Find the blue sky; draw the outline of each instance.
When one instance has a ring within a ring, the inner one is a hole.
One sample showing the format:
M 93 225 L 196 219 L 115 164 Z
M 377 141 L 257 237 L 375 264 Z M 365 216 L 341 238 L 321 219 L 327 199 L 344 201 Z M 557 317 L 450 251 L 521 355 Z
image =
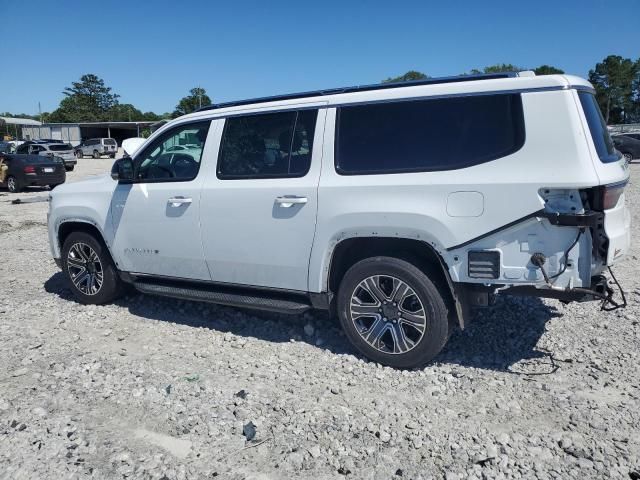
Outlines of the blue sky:
M 97 73 L 121 98 L 121 103 L 132 103 L 143 111 L 169 112 L 193 86 L 203 86 L 215 102 L 296 91 L 370 83 L 414 69 L 434 76 L 453 75 L 495 63 L 511 63 L 528 68 L 547 63 L 581 76 L 609 53 L 634 58 L 640 57 L 640 0 L 490 1 L 335 1 L 331 0 L 263 1 L 108 1 L 75 0 L 39 1 L 0 0 L 3 66 L 0 72 L 0 111 L 37 113 L 39 100 L 44 111 L 54 110 L 63 97 L 62 90 L 85 73 Z

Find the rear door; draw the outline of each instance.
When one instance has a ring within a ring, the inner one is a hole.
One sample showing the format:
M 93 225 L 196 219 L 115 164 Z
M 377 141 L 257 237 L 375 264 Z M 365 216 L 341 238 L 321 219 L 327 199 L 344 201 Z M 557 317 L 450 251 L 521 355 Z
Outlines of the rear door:
M 178 278 L 209 280 L 210 278 L 203 254 L 200 231 L 200 194 L 203 176 L 200 165 L 212 156 L 206 140 L 210 130 L 210 120 L 180 124 L 162 133 L 134 157 L 134 184 L 118 184 L 113 194 L 111 209 L 112 215 L 113 249 L 121 270 L 130 272 Z M 171 147 L 186 144 L 193 145 L 189 151 L 172 152 Z
M 241 115 L 218 121 L 225 126 L 221 131 L 217 169 L 207 182 L 202 193 L 202 237 L 205 257 L 213 280 L 225 283 L 307 291 L 308 265 L 316 226 L 317 204 L 317 190 L 320 172 L 325 114 L 325 110 L 309 109 L 305 110 Z

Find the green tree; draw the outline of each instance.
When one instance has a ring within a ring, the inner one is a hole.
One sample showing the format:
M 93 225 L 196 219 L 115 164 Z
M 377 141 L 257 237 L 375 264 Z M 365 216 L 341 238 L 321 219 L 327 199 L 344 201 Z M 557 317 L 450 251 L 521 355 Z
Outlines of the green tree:
M 72 82 L 72 86 L 65 89 L 63 93 L 66 97 L 60 102 L 60 106 L 49 116 L 49 121 L 58 122 L 70 122 L 93 121 L 109 120 L 109 111 L 118 104 L 119 95 L 112 93 L 110 87 L 105 86 L 104 81 L 100 78 L 93 74 L 86 74 L 81 77 L 79 82 Z
M 595 86 L 597 99 L 607 123 L 624 123 L 630 117 L 634 115 L 637 105 L 634 101 L 633 85 L 638 73 L 638 62 L 634 62 L 630 59 L 615 55 L 610 55 L 601 62 L 596 64 L 595 68 L 589 71 L 589 81 Z
M 200 87 L 191 88 L 189 95 L 181 99 L 173 112 L 172 117 L 175 118 L 195 111 L 202 107 L 210 105 L 212 102 L 209 96 L 207 96 L 205 89 Z
M 534 69 L 535 74 L 538 75 L 564 74 L 565 72 L 562 70 L 556 67 L 544 64 Z
M 136 108 L 131 104 L 117 104 L 108 109 L 107 116 L 109 121 L 144 121 L 144 115 L 141 111 Z
M 498 73 L 516 71 L 521 71 L 526 69 L 519 67 L 512 64 L 507 64 L 501 63 L 503 64 L 497 64 L 485 67 L 484 66 L 483 72 L 484 74 Z
M 418 71 L 411 70 L 400 76 L 387 78 L 387 79 L 382 81 L 382 83 L 393 83 L 413 81 L 421 80 L 425 79 L 430 78 L 428 75 Z

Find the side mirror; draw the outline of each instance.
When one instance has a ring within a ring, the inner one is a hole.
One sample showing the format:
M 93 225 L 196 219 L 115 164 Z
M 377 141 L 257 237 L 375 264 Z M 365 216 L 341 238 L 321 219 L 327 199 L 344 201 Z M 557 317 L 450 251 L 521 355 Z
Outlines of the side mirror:
M 134 171 L 133 162 L 130 157 L 124 157 L 115 161 L 111 171 L 111 175 L 112 179 L 122 183 L 126 183 L 132 181 L 134 176 Z

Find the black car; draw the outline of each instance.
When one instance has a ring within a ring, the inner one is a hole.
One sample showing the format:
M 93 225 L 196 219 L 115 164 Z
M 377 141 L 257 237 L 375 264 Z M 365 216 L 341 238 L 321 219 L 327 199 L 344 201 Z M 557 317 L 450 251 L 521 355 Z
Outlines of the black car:
M 3 163 L 8 166 L 7 176 L 5 182 L 0 186 L 5 187 L 12 193 L 16 193 L 29 186 L 48 186 L 52 188 L 65 182 L 66 176 L 65 165 L 60 157 L 52 157 L 36 155 L 10 154 L 0 154 Z
M 640 158 L 640 140 L 628 135 L 612 135 L 612 139 L 616 149 L 622 153 L 625 158 L 629 161 Z

